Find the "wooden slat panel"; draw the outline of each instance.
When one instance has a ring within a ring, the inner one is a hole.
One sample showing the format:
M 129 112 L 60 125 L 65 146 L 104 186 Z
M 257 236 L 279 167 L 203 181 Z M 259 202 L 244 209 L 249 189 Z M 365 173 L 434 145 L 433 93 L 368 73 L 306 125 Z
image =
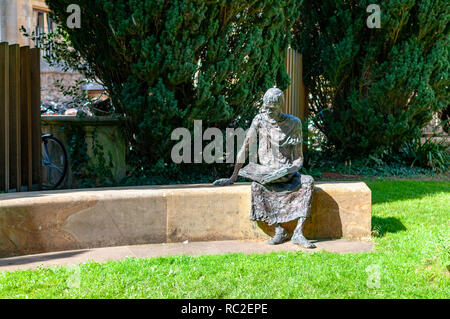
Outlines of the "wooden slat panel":
M 307 116 L 307 110 L 306 95 L 304 83 L 303 78 L 303 57 L 300 53 L 299 56 L 299 113 L 301 120 L 305 120 Z
M 291 112 L 293 100 L 292 99 L 293 88 L 295 85 L 295 83 L 293 81 L 293 75 L 292 77 L 293 71 L 293 60 L 292 51 L 293 50 L 289 49 L 289 55 L 290 59 L 289 66 L 289 74 L 291 78 L 291 84 L 289 90 L 290 90 L 289 95 L 289 101 L 288 110 L 289 114 L 293 113 Z
M 32 139 L 31 122 L 31 83 L 30 60 L 30 48 L 28 46 L 20 48 L 20 54 L 21 68 L 20 72 L 21 80 L 21 93 L 20 97 L 21 107 L 21 165 L 22 185 L 27 187 L 28 191 L 32 191 L 32 152 L 31 143 Z
M 7 43 L 0 43 L 0 191 L 9 192 L 9 48 Z
M 19 45 L 9 45 L 9 98 L 10 106 L 9 110 L 10 114 L 9 119 L 10 131 L 10 157 L 9 155 L 10 163 L 10 189 L 14 189 L 20 192 L 21 184 L 21 159 L 20 152 L 21 154 L 20 123 L 20 50 Z
M 31 126 L 32 134 L 32 181 L 33 185 L 37 185 L 40 190 L 41 186 L 41 133 L 40 110 L 40 49 L 36 48 L 32 48 L 30 56 L 31 64 L 30 66 L 31 70 L 31 110 L 32 128 Z
M 299 117 L 303 121 L 307 113 L 306 93 L 303 82 L 303 74 L 302 55 L 289 47 L 286 51 L 285 62 L 286 70 L 291 79 L 291 85 L 286 89 L 284 93 L 285 99 L 285 106 L 283 112 Z
M 296 57 L 295 53 L 291 48 L 292 56 L 292 60 L 291 73 L 293 81 L 292 90 L 291 97 L 292 95 L 292 102 L 290 108 L 290 113 L 294 115 L 295 115 L 295 109 L 297 105 L 296 102 L 296 89 L 297 85 L 296 68 Z
M 289 109 L 290 87 L 290 85 L 284 92 L 284 96 L 285 104 L 282 111 L 285 113 L 289 114 L 288 109 Z M 286 51 L 285 58 L 286 73 L 290 76 L 289 67 L 289 62 L 290 56 L 289 47 Z M 292 84 L 292 79 L 291 82 Z
M 290 113 L 288 112 L 290 100 L 290 86 L 289 86 L 286 91 L 285 106 L 285 108 L 284 112 L 286 113 Z M 289 76 L 290 76 L 290 72 L 289 68 L 290 62 L 290 57 L 289 50 L 287 50 L 286 57 L 286 69 Z M 292 84 L 292 79 L 291 82 Z
M 293 56 L 294 60 L 293 67 L 293 71 L 294 87 L 293 98 L 294 102 L 292 106 L 291 111 L 293 115 L 298 117 L 298 72 L 297 74 L 298 68 L 298 56 L 294 50 L 293 52 Z

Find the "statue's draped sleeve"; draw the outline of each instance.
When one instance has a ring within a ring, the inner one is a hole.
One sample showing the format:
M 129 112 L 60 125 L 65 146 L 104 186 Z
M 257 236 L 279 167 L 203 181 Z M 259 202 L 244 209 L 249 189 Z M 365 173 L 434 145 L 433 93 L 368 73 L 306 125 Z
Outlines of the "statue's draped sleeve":
M 259 117 L 257 114 L 253 120 L 250 127 L 247 131 L 243 146 L 242 146 L 237 155 L 237 162 L 240 163 L 244 163 L 246 160 L 249 153 L 249 150 L 251 155 L 255 154 L 256 156 L 257 152 L 257 141 L 259 122 Z M 257 158 L 250 158 L 250 162 L 257 162 Z
M 300 121 L 295 125 L 295 128 L 293 136 L 293 137 L 291 142 L 293 146 L 293 152 L 292 157 L 294 162 L 295 161 L 301 159 L 302 165 L 303 163 L 303 148 L 302 150 L 303 142 L 302 125 Z

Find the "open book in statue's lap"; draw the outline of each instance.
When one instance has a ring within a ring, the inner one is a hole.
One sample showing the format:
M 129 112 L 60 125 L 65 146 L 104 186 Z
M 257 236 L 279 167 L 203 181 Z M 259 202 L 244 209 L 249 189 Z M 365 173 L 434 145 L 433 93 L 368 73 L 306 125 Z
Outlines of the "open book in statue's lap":
M 275 227 L 275 235 L 268 243 L 273 244 L 280 244 L 289 239 L 289 234 L 280 224 L 298 219 L 298 223 L 293 235 L 291 241 L 306 248 L 316 247 L 303 236 L 303 228 L 306 218 L 310 214 L 314 181 L 311 176 L 302 175 L 298 172 L 303 164 L 302 141 L 302 125 L 298 118 L 280 112 L 284 103 L 283 93 L 280 89 L 272 88 L 265 93 L 263 106 L 260 112 L 253 120 L 242 147 L 237 156 L 237 162 L 232 176 L 228 179 L 221 179 L 215 182 L 214 186 L 226 186 L 234 183 L 239 175 L 253 180 L 252 187 L 252 207 L 250 219 L 264 222 Z M 259 163 L 251 163 L 243 168 L 243 164 L 248 155 L 249 149 L 256 144 L 258 140 L 257 158 Z
M 275 183 L 286 182 L 290 180 L 294 174 L 298 171 L 298 167 L 294 166 L 288 166 L 280 168 L 273 168 L 266 166 L 261 165 L 254 163 L 250 163 L 239 171 L 239 176 L 247 178 L 264 185 L 271 183 Z

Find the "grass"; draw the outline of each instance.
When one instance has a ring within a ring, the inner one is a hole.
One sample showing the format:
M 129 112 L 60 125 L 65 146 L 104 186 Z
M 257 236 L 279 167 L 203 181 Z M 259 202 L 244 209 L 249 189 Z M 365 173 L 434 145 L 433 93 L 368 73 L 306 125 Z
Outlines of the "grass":
M 262 255 L 233 254 L 222 256 L 207 256 L 193 257 L 185 256 L 145 259 L 131 259 L 103 264 L 89 262 L 74 268 L 68 267 L 30 271 L 0 272 L 0 298 L 7 298 L 450 298 L 450 224 L 450 181 L 396 181 L 368 180 L 368 185 L 372 189 L 373 203 L 373 232 L 376 250 L 370 253 L 340 254 L 323 252 L 311 253 L 274 253 Z

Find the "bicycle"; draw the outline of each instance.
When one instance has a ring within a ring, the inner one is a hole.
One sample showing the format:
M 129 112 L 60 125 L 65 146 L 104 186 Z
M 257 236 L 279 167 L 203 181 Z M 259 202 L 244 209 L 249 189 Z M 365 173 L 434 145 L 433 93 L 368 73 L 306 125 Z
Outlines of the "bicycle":
M 63 143 L 51 134 L 44 134 L 41 136 L 42 142 L 42 189 L 56 189 L 61 185 L 65 178 L 68 170 L 68 156 Z M 101 109 L 95 108 L 103 103 L 108 103 L 110 102 L 101 101 L 102 96 L 106 93 L 104 89 L 98 97 L 81 105 L 81 110 L 87 114 L 90 114 L 90 108 L 99 112 L 109 113 Z M 61 108 L 55 103 L 51 103 L 47 105 L 41 105 L 41 115 L 50 114 L 63 114 L 62 110 L 67 108 Z
M 68 168 L 68 160 L 67 153 L 63 144 L 55 137 L 51 134 L 44 134 L 41 136 L 42 144 L 42 189 L 55 189 L 59 187 L 63 181 L 66 176 Z

